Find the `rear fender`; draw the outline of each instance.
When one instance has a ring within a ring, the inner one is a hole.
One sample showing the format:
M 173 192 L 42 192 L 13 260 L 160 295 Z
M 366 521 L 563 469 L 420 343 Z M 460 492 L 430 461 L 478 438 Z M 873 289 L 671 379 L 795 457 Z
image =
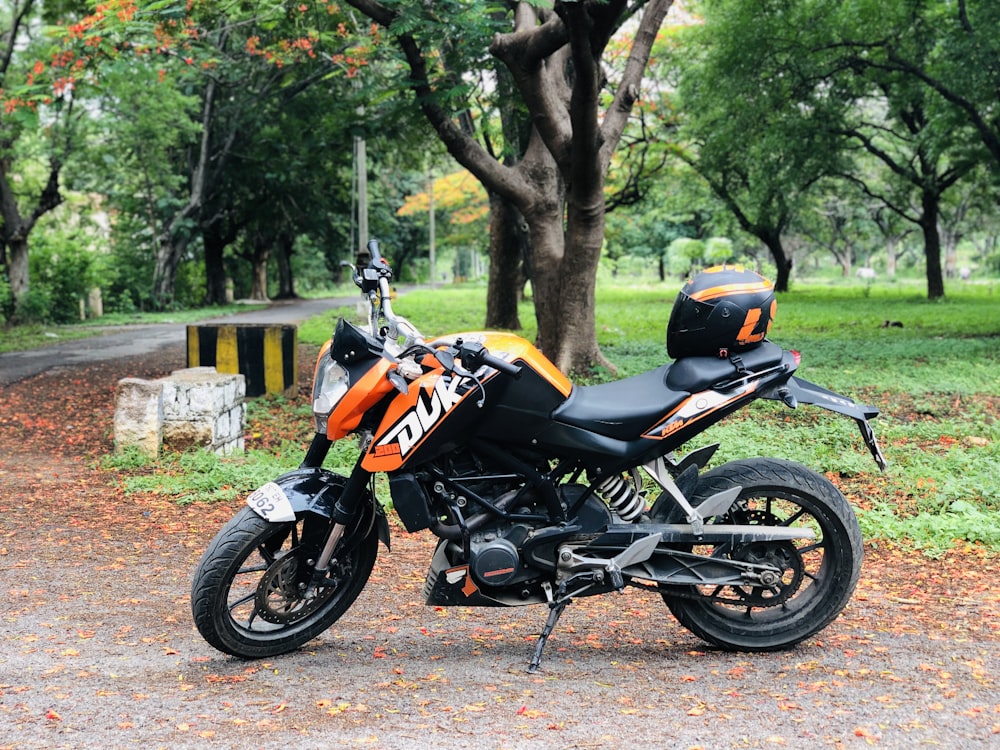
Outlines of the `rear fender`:
M 269 522 L 278 523 L 294 521 L 306 514 L 313 514 L 328 519 L 333 517 L 335 505 L 340 496 L 347 481 L 344 477 L 322 468 L 301 468 L 282 475 L 246 496 L 246 503 L 253 511 Z M 381 507 L 366 488 L 361 506 L 369 521 L 374 521 L 379 538 L 388 550 L 390 546 L 390 536 L 388 522 Z
M 858 425 L 865 442 L 880 469 L 884 471 L 886 467 L 886 461 L 879 447 L 873 431 L 868 421 L 879 415 L 879 410 L 873 406 L 859 404 L 849 398 L 802 379 L 793 375 L 784 383 L 761 394 L 762 397 L 782 401 L 792 408 L 796 408 L 800 404 L 812 404 L 854 419 Z

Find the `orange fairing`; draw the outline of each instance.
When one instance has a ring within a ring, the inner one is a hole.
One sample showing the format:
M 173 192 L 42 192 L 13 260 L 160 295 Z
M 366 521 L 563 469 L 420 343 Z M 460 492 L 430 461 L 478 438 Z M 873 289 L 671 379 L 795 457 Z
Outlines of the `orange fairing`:
M 458 392 L 462 379 L 457 377 L 445 377 L 443 371 L 437 370 L 420 376 L 410 384 L 408 393 L 396 396 L 390 404 L 372 440 L 371 446 L 362 461 L 362 467 L 369 472 L 387 472 L 401 468 L 409 457 L 435 430 L 447 417 L 455 407 L 474 391 L 469 388 L 464 394 Z
M 526 340 L 513 334 L 492 332 L 480 333 L 460 334 L 466 338 L 479 337 L 492 355 L 497 356 L 510 362 L 520 360 L 531 369 L 538 373 L 564 396 L 568 397 L 572 388 L 572 382 L 532 344 Z
M 436 360 L 427 357 L 423 365 L 436 368 L 420 376 L 410 384 L 409 393 L 396 396 L 389 405 L 362 461 L 362 467 L 369 472 L 389 472 L 401 468 L 442 424 L 468 399 L 479 397 L 477 388 L 461 387 L 464 381 L 461 377 L 446 376 Z M 529 342 L 512 334 L 496 333 L 462 333 L 452 335 L 430 342 L 430 346 L 440 346 L 460 339 L 481 342 L 492 355 L 533 369 L 566 397 L 572 388 L 571 382 Z M 481 381 L 485 383 L 505 376 L 494 372 Z
M 341 439 L 356 430 L 364 414 L 392 390 L 393 386 L 386 376 L 388 372 L 394 365 L 385 359 L 380 359 L 364 374 L 358 382 L 353 384 L 331 413 L 328 420 L 327 437 L 332 440 Z

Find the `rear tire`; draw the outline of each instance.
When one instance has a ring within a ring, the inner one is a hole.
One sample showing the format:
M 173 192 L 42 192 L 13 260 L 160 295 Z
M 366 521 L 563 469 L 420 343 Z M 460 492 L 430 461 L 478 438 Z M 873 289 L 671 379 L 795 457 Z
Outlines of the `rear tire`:
M 696 553 L 775 565 L 784 571 L 777 590 L 739 586 L 662 586 L 662 596 L 673 614 L 684 627 L 706 641 L 724 649 L 755 652 L 787 649 L 830 625 L 847 603 L 859 579 L 863 554 L 862 535 L 852 508 L 836 487 L 824 477 L 802 465 L 776 459 L 756 458 L 731 462 L 702 475 L 690 501 L 695 506 L 714 494 L 735 486 L 742 486 L 738 499 L 726 515 L 711 519 L 716 523 L 779 525 L 811 528 L 815 533 L 816 539 L 695 548 Z
M 247 508 L 243 508 L 215 537 L 201 559 L 194 576 L 191 599 L 195 625 L 207 642 L 222 652 L 246 659 L 268 658 L 295 650 L 325 631 L 346 612 L 365 586 L 377 556 L 378 537 L 374 528 L 349 551 L 337 554 L 329 575 L 338 585 L 319 589 L 315 597 L 305 599 L 297 596 L 288 581 L 293 578 L 298 563 L 292 551 L 300 539 L 303 522 L 270 523 Z

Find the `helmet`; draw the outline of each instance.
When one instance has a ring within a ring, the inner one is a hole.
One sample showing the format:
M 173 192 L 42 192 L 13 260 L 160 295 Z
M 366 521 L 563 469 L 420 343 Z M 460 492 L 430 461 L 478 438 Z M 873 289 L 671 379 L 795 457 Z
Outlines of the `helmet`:
M 758 345 L 767 335 L 776 311 L 776 302 L 773 284 L 758 274 L 741 266 L 733 265 L 722 265 L 708 268 L 687 282 L 675 300 L 667 327 L 667 349 L 670 357 L 676 359 L 692 356 L 728 357 L 730 352 L 745 351 Z

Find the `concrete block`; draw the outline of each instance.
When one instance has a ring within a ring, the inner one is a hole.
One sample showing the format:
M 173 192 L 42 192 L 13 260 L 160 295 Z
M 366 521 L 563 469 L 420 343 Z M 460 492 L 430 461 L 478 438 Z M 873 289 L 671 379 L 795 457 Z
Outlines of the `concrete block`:
M 132 446 L 136 447 L 145 454 L 154 457 L 159 456 L 163 432 L 163 404 L 162 400 L 163 384 L 161 380 L 150 381 L 137 378 L 126 378 L 119 381 L 117 390 L 114 423 L 114 435 L 115 451 L 119 453 Z
M 125 445 L 136 444 L 148 455 L 158 455 L 162 444 L 178 451 L 198 446 L 225 455 L 244 451 L 245 402 L 245 377 L 239 374 L 220 374 L 212 367 L 197 367 L 175 371 L 169 376 L 153 381 L 128 378 L 119 382 L 115 419 L 116 450 L 121 450 Z

